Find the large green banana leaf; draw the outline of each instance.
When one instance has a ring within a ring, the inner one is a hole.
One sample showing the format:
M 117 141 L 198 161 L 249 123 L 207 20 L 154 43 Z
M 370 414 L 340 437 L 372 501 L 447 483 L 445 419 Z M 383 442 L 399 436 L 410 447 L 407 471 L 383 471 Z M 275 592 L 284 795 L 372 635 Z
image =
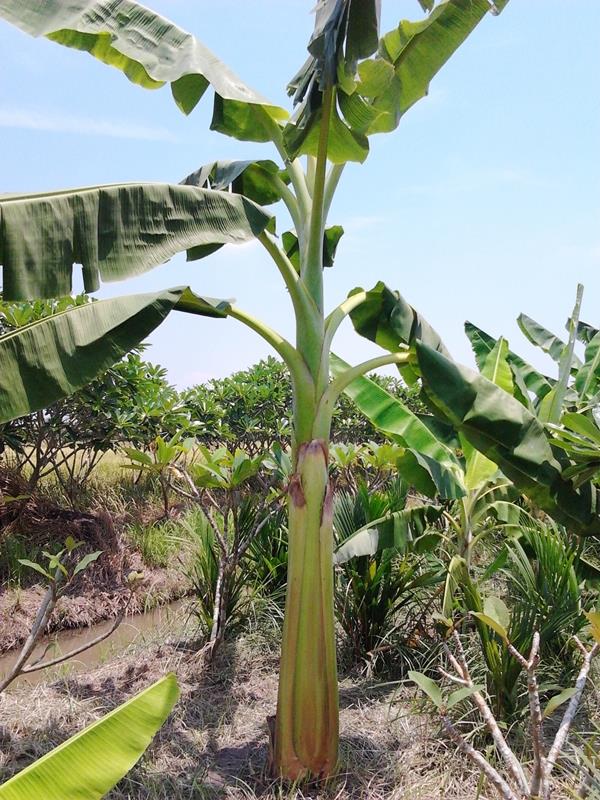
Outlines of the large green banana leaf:
M 276 178 L 285 179 L 276 163 L 270 160 L 246 160 L 240 161 L 220 160 L 203 165 L 181 181 L 181 185 L 188 185 L 217 190 L 228 190 L 240 194 L 261 205 L 268 205 L 281 200 L 281 192 Z
M 522 399 L 525 405 L 529 405 L 527 392 L 532 391 L 540 401 L 549 392 L 557 381 L 541 374 L 516 354 L 509 350 L 507 354 L 507 359 L 517 385 L 521 390 Z M 497 344 L 497 340 L 467 320 L 464 327 L 472 347 L 478 367 L 482 370 L 487 356 Z
M 82 264 L 85 291 L 90 292 L 98 290 L 101 280 L 113 281 L 139 274 L 167 260 L 176 253 L 196 246 L 244 242 L 259 234 L 269 224 L 270 216 L 253 202 L 239 195 L 179 185 L 157 184 L 119 184 L 37 194 L 0 195 L 0 263 L 3 267 L 3 293 L 5 301 L 70 295 L 73 264 Z
M 358 82 L 351 92 L 340 92 L 339 101 L 346 121 L 354 131 L 369 135 L 373 133 L 390 131 L 397 127 L 402 116 L 408 109 L 427 94 L 431 80 L 492 8 L 488 0 L 448 0 L 441 3 L 423 20 L 416 22 L 402 20 L 397 28 L 382 36 L 376 58 L 360 63 L 358 69 Z M 507 2 L 495 4 L 499 11 Z
M 377 43 L 380 15 L 379 0 L 324 0 L 318 4 L 314 31 L 308 46 L 310 56 L 289 84 L 288 89 L 299 109 L 284 133 L 290 157 L 300 153 L 315 154 L 321 117 L 323 91 L 336 85 L 338 106 L 333 109 L 328 155 L 333 162 L 364 161 L 369 151 L 368 135 L 395 129 L 404 113 L 415 103 L 427 94 L 431 80 L 490 10 L 499 12 L 508 0 L 502 0 L 493 6 L 486 0 L 446 0 L 433 9 L 426 19 L 418 22 L 403 21 Z
M 0 424 L 45 407 L 79 389 L 145 339 L 149 333 L 161 323 L 171 310 L 175 309 L 204 316 L 225 317 L 228 306 L 227 302 L 198 297 L 184 286 L 159 292 L 124 296 L 81 305 L 14 330 L 0 337 Z
M 581 363 L 577 358 L 574 351 L 577 335 L 577 327 L 583 294 L 583 286 L 578 284 L 575 306 L 569 321 L 569 337 L 568 342 L 561 350 L 559 361 L 559 373 L 558 380 L 551 392 L 546 395 L 540 404 L 537 415 L 541 422 L 545 423 L 558 424 L 569 392 L 569 380 L 572 373 L 577 371 Z
M 359 409 L 375 427 L 387 434 L 408 450 L 399 466 L 403 475 L 419 489 L 430 496 L 438 494 L 445 498 L 455 499 L 464 495 L 465 491 L 462 480 L 462 468 L 453 451 L 441 441 L 427 425 L 398 399 L 366 377 L 358 377 L 344 390 Z M 348 365 L 335 354 L 331 354 L 331 371 L 335 378 L 347 369 Z
M 59 0 L 0 0 L 0 16 L 32 36 L 44 36 L 63 45 L 87 52 L 99 60 L 122 71 L 131 81 L 145 88 L 156 89 L 169 82 L 176 104 L 185 113 L 191 113 L 210 84 L 215 92 L 215 106 L 212 127 L 237 138 L 255 141 L 270 141 L 272 125 L 288 117 L 286 110 L 274 106 L 245 84 L 207 48 L 191 35 L 160 15 L 131 0 L 71 0 L 67 3 Z
M 584 363 L 578 371 L 575 377 L 575 387 L 580 397 L 584 400 L 590 395 L 594 395 L 598 392 L 600 381 L 600 332 L 594 335 L 586 345 L 585 352 Z
M 471 444 L 496 463 L 517 488 L 569 530 L 583 535 L 600 533 L 596 488 L 589 484 L 575 490 L 571 481 L 563 477 L 561 465 L 554 454 L 542 425 L 523 405 L 486 378 L 465 368 L 423 343 L 417 341 L 415 350 L 422 379 L 424 392 L 432 408 L 455 427 Z
M 546 353 L 555 361 L 559 363 L 561 359 L 563 352 L 567 346 L 565 342 L 528 315 L 522 313 L 517 317 L 517 322 L 522 332 L 530 342 L 541 349 Z M 575 355 L 573 358 L 573 366 L 578 367 L 582 364 Z
M 383 282 L 378 282 L 372 289 L 367 291 L 365 300 L 350 313 L 352 323 L 357 333 L 391 352 L 397 352 L 401 345 L 412 346 L 416 340 L 422 341 L 445 354 L 449 354 L 439 335 L 417 310 L 410 306 L 398 292 L 390 290 Z M 408 384 L 414 384 L 418 378 L 412 365 L 399 366 L 400 374 Z M 364 290 L 359 287 L 349 292 L 350 297 Z
M 512 375 L 507 360 L 508 346 L 506 341 L 501 337 L 494 348 L 488 355 L 481 371 L 482 375 L 511 395 L 513 394 L 513 384 Z M 497 470 L 497 465 L 473 447 L 467 440 L 463 440 L 463 450 L 466 462 L 465 485 L 468 490 L 472 490 L 492 477 Z
M 136 763 L 149 745 L 152 739 L 167 718 L 179 696 L 179 691 L 175 675 L 169 674 L 107 715 L 72 737 L 12 778 L 0 787 L 0 800 L 100 800 Z

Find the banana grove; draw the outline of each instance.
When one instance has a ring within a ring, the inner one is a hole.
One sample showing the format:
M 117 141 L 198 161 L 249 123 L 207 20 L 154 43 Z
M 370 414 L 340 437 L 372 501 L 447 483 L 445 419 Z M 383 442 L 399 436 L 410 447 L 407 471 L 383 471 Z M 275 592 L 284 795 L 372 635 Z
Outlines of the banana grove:
M 430 81 L 487 15 L 500 13 L 508 0 L 453 0 L 420 2 L 429 14 L 419 22 L 400 21 L 390 32 L 380 32 L 380 0 L 319 0 L 306 60 L 288 85 L 292 109 L 277 107 L 244 83 L 194 36 L 132 0 L 73 0 L 68 4 L 20 0 L 0 0 L 0 17 L 28 33 L 84 52 L 121 72 L 136 86 L 149 89 L 169 87 L 178 110 L 188 115 L 212 88 L 212 130 L 236 139 L 271 146 L 272 159 L 207 162 L 179 183 L 124 183 L 0 197 L 0 259 L 5 300 L 58 297 L 70 293 L 75 265 L 81 265 L 85 292 L 95 292 L 103 282 L 132 278 L 183 251 L 190 262 L 207 257 L 223 246 L 257 239 L 286 287 L 295 319 L 295 341 L 291 341 L 230 301 L 205 297 L 182 286 L 76 306 L 0 337 L 0 422 L 28 413 L 76 391 L 142 341 L 172 311 L 237 321 L 266 340 L 290 371 L 293 400 L 293 473 L 288 485 L 289 563 L 277 709 L 271 727 L 271 765 L 273 774 L 287 778 L 326 777 L 335 771 L 338 755 L 338 699 L 334 624 L 332 498 L 328 467 L 331 422 L 337 400 L 362 375 L 383 365 L 397 365 L 409 385 L 421 381 L 431 406 L 543 507 L 568 509 L 563 514 L 583 532 L 599 529 L 591 496 L 566 481 L 536 418 L 486 376 L 470 376 L 453 362 L 437 334 L 399 294 L 378 283 L 371 291 L 352 287 L 346 300 L 331 310 L 325 305 L 324 268 L 333 266 L 342 227 L 328 224 L 329 210 L 348 162 L 365 162 L 371 136 L 393 132 L 409 109 L 427 94 Z M 332 343 L 339 326 L 349 315 L 357 332 L 381 345 L 383 354 L 354 366 L 338 364 L 331 378 Z M 417 464 L 435 481 L 441 474 L 452 497 L 464 496 L 465 488 L 451 452 L 420 428 L 420 441 L 430 449 Z M 270 206 L 283 203 L 294 228 L 279 234 Z

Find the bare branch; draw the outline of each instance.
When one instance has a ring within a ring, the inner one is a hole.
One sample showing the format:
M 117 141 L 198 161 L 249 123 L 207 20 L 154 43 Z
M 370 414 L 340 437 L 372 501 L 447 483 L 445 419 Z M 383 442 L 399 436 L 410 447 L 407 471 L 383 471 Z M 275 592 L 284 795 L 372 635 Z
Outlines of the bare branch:
M 595 643 L 589 651 L 585 649 L 579 640 L 575 636 L 577 646 L 585 652 L 584 660 L 575 685 L 575 692 L 570 701 L 564 714 L 546 761 L 545 767 L 544 780 L 546 784 L 543 800 L 548 800 L 550 789 L 549 780 L 557 760 L 567 740 L 568 735 L 578 709 L 589 674 L 592 661 L 600 649 L 600 644 Z
M 471 744 L 464 739 L 446 715 L 441 715 L 441 721 L 444 729 L 460 750 L 468 756 L 477 766 L 490 782 L 497 790 L 504 800 L 519 800 L 518 796 L 514 793 L 509 785 L 501 776 Z
M 9 673 L 0 684 L 0 694 L 19 676 L 32 653 L 39 638 L 45 631 L 50 617 L 58 599 L 57 583 L 62 577 L 57 569 L 56 579 L 49 585 L 45 595 L 39 608 L 30 633 L 15 663 Z
M 72 650 L 66 654 L 47 661 L 40 661 L 43 656 L 39 659 L 21 670 L 21 674 L 27 674 L 51 667 L 64 662 L 90 649 L 103 641 L 112 635 L 121 624 L 127 612 L 133 596 L 132 590 L 123 608 L 108 631 L 96 637 L 92 640 Z
M 438 666 L 438 672 L 449 681 L 453 682 L 465 687 L 469 687 L 469 682 L 461 677 L 455 676 L 447 672 L 442 668 Z
M 529 787 L 522 766 L 509 746 L 492 712 L 482 694 L 478 691 L 473 691 L 472 698 L 493 739 L 499 753 L 517 784 L 521 793 L 526 796 L 529 792 Z M 453 665 L 465 680 L 471 689 L 474 685 L 469 672 L 466 656 L 456 629 L 453 633 L 453 638 L 456 644 L 459 656 L 459 662 L 452 658 Z
M 543 743 L 543 721 L 536 672 L 539 661 L 540 633 L 536 631 L 533 636 L 532 646 L 526 668 L 527 674 L 528 691 L 530 714 L 530 726 L 532 738 L 533 757 L 534 755 L 530 792 L 533 797 L 538 797 L 545 789 L 545 755 Z

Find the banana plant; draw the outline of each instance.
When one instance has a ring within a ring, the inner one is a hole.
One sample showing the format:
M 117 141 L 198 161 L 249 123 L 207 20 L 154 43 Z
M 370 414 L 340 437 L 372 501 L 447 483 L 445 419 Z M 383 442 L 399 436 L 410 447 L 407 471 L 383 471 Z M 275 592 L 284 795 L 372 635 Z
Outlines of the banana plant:
M 482 538 L 495 530 L 511 532 L 528 516 L 516 503 L 518 493 L 509 481 L 500 474 L 497 465 L 474 448 L 465 437 L 450 429 L 440 427 L 432 415 L 417 415 L 410 411 L 403 402 L 365 376 L 361 376 L 345 390 L 363 414 L 390 437 L 396 449 L 394 458 L 398 472 L 425 495 L 450 501 L 438 509 L 453 536 L 448 538 L 451 549 L 469 564 L 473 550 Z M 391 521 L 384 518 L 354 533 L 345 546 L 345 551 L 375 554 L 377 548 L 390 546 L 390 538 L 383 530 Z M 483 363 L 483 376 L 508 391 L 513 387 L 506 358 L 507 344 L 501 338 Z M 428 455 L 434 456 L 438 471 L 445 467 L 450 480 L 442 481 L 427 460 Z M 338 358 L 333 358 L 333 374 L 345 368 L 343 362 Z M 425 505 L 423 511 L 434 507 Z
M 357 376 L 384 364 L 403 364 L 408 372 L 408 354 L 399 351 L 397 337 L 382 335 L 391 352 L 345 370 L 330 382 L 330 348 L 336 331 L 349 313 L 371 308 L 371 294 L 360 290 L 326 314 L 323 267 L 333 265 L 342 228 L 327 225 L 328 213 L 347 161 L 364 162 L 372 134 L 394 131 L 404 114 L 427 93 L 432 78 L 487 14 L 500 12 L 508 0 L 449 0 L 425 3 L 429 15 L 416 22 L 403 21 L 380 37 L 380 0 L 323 0 L 317 4 L 314 31 L 308 44 L 309 57 L 288 85 L 295 109 L 291 115 L 246 85 L 196 38 L 133 0 L 73 0 L 68 4 L 43 4 L 35 0 L 0 0 L 0 17 L 29 33 L 84 52 L 124 73 L 134 84 L 152 90 L 168 84 L 177 108 L 189 115 L 210 86 L 214 91 L 211 129 L 243 141 L 270 143 L 278 160 L 211 162 L 190 173 L 180 184 L 122 184 L 0 198 L 0 255 L 5 299 L 60 296 L 70 292 L 73 266 L 81 263 L 86 292 L 96 291 L 102 281 L 135 276 L 183 250 L 189 260 L 201 259 L 223 246 L 257 237 L 286 285 L 296 318 L 296 342 L 292 343 L 232 302 L 203 300 L 183 291 L 170 305 L 185 310 L 235 319 L 265 339 L 289 367 L 293 386 L 293 472 L 289 485 L 289 576 L 272 759 L 274 773 L 293 779 L 332 774 L 338 758 L 338 710 L 333 597 L 332 495 L 328 468 L 330 423 L 337 397 Z M 12 398 L 31 379 L 54 386 L 54 396 L 70 392 L 123 350 L 123 340 L 114 345 L 115 327 L 105 304 L 93 303 L 90 311 L 74 309 L 64 316 L 66 331 L 54 336 L 57 318 L 26 347 L 19 347 L 0 387 L 0 409 L 17 405 Z M 412 458 L 414 468 L 454 485 L 449 462 L 439 468 L 432 453 Z M 273 219 L 263 206 L 283 201 L 294 228 L 276 239 Z M 129 347 L 148 334 L 124 317 L 116 331 L 127 331 Z M 21 406 L 31 410 L 31 400 L 21 392 Z M 377 313 L 386 322 L 386 307 Z
M 81 800 L 101 800 L 137 762 L 167 718 L 179 696 L 179 691 L 175 675 L 169 674 L 45 755 L 0 786 L 0 800 L 65 800 L 72 797 Z
M 579 319 L 584 287 L 578 284 L 574 309 L 566 324 L 568 337 L 566 342 L 523 312 L 517 320 L 520 329 L 529 342 L 539 348 L 557 364 L 557 376 L 551 377 L 541 373 L 512 351 L 508 352 L 507 357 L 514 384 L 514 395 L 545 424 L 558 425 L 564 413 L 574 411 L 589 412 L 600 400 L 600 331 Z M 465 330 L 479 366 L 496 343 L 494 338 L 471 322 L 465 322 Z M 575 350 L 577 343 L 584 344 L 583 360 L 579 358 Z
M 578 286 L 575 308 L 566 325 L 569 335 L 568 342 L 564 341 L 526 314 L 520 314 L 518 324 L 527 339 L 546 353 L 558 364 L 558 379 L 541 374 L 513 352 L 509 352 L 507 358 L 515 385 L 514 396 L 543 422 L 552 435 L 552 444 L 564 452 L 573 463 L 564 469 L 564 476 L 571 479 L 576 489 L 591 480 L 597 480 L 600 460 L 600 432 L 598 426 L 600 410 L 600 330 L 578 319 L 584 287 Z M 494 338 L 468 321 L 464 326 L 479 364 L 496 344 Z M 575 354 L 576 342 L 584 345 L 583 360 Z

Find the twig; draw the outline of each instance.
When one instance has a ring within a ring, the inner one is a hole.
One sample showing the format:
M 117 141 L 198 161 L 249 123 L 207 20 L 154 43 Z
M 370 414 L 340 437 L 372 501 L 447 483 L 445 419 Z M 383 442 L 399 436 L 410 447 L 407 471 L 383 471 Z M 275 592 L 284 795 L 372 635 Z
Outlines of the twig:
M 465 753 L 477 766 L 490 782 L 498 791 L 505 800 L 519 800 L 518 796 L 514 793 L 508 784 L 497 771 L 470 743 L 465 740 L 446 715 L 441 715 L 441 721 L 444 728 L 461 752 Z
M 575 685 L 575 692 L 571 698 L 562 719 L 546 761 L 545 767 L 544 780 L 546 784 L 544 788 L 543 800 L 548 800 L 550 793 L 549 780 L 557 760 L 565 744 L 579 705 L 589 674 L 592 660 L 597 654 L 600 648 L 600 644 L 596 643 L 589 651 L 584 647 L 578 637 L 574 637 L 575 642 L 584 655 L 584 660 Z
M 55 578 L 49 585 L 43 600 L 39 608 L 30 633 L 16 661 L 7 677 L 0 684 L 0 694 L 21 674 L 26 663 L 34 649 L 38 639 L 45 630 L 51 615 L 59 596 L 58 582 L 62 580 L 62 575 L 57 568 Z
M 66 654 L 47 661 L 40 662 L 42 657 L 31 664 L 26 666 L 21 670 L 21 674 L 27 674 L 51 667 L 61 663 L 93 647 L 106 639 L 113 634 L 122 622 L 127 612 L 133 596 L 132 590 L 123 608 L 119 614 L 115 619 L 110 629 L 92 640 L 72 650 Z
M 517 784 L 521 793 L 526 796 L 529 792 L 529 786 L 522 767 L 518 760 L 506 741 L 490 708 L 480 692 L 476 691 L 471 696 L 493 739 L 499 753 Z M 474 686 L 468 667 L 466 656 L 458 633 L 454 630 L 453 637 L 459 656 L 459 662 L 454 658 L 448 649 L 446 650 L 454 667 L 470 688 Z
M 534 759 L 530 790 L 531 796 L 536 797 L 545 790 L 545 757 L 543 741 L 543 721 L 536 672 L 539 661 L 540 633 L 535 631 L 527 667 L 527 675 L 530 716 L 530 726 L 532 737 L 532 744 Z

